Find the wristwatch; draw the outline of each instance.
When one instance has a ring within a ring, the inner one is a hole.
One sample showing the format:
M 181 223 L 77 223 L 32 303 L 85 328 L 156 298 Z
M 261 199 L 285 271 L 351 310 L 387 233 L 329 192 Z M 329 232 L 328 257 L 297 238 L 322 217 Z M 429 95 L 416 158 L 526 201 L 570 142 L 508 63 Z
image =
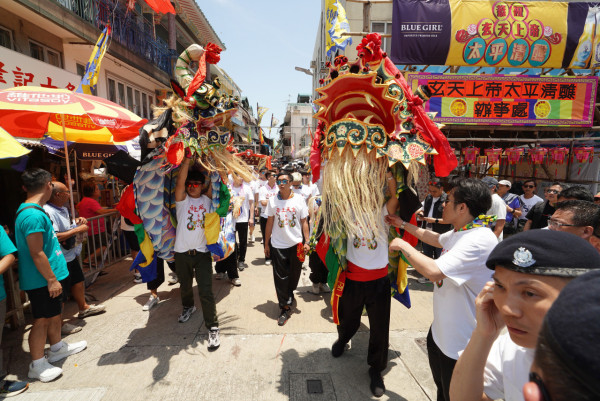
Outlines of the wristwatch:
M 406 221 L 403 221 L 399 228 L 402 229 L 404 229 L 406 224 Z
M 439 223 L 439 219 L 437 217 L 435 220 L 436 225 L 437 224 Z

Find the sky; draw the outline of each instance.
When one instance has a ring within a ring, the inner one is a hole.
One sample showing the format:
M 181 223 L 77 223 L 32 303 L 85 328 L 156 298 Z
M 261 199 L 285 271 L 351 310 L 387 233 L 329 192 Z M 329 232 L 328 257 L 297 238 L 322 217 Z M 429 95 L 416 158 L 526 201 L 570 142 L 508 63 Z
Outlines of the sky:
M 315 44 L 321 9 L 321 0 L 304 0 L 300 1 L 284 0 L 195 0 L 226 48 L 221 54 L 221 59 L 218 66 L 226 71 L 242 91 L 242 96 L 247 97 L 256 115 L 256 103 L 269 109 L 263 118 L 262 125 L 270 125 L 271 114 L 282 123 L 284 118 L 287 102 L 296 103 L 298 93 L 310 94 L 312 90 L 312 77 L 294 69 L 295 66 L 309 69 Z M 272 130 L 270 138 L 278 137 L 276 130 Z

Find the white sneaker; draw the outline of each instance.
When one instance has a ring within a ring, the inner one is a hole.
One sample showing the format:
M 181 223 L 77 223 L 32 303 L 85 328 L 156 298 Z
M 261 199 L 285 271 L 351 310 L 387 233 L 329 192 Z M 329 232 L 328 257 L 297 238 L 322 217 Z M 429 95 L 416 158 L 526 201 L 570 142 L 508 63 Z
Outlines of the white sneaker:
M 168 284 L 173 285 L 178 283 L 178 278 L 175 272 L 172 272 L 168 274 L 170 276 L 168 280 Z
M 251 243 L 254 243 L 256 241 L 255 236 L 256 235 L 252 235 L 251 239 Z
M 46 356 L 42 363 L 35 367 L 33 365 L 33 361 L 29 366 L 28 377 L 32 379 L 38 379 L 43 382 L 48 382 L 53 380 L 62 374 L 62 369 L 58 367 L 52 365 L 48 362 L 48 358 Z
M 143 311 L 148 311 L 153 307 L 160 301 L 159 297 L 151 295 L 149 299 L 143 307 Z
M 230 280 L 231 284 L 238 287 L 241 286 L 241 280 L 239 278 L 235 278 Z
M 313 294 L 318 295 L 320 292 L 320 285 L 319 283 L 316 283 L 312 284 L 312 292 Z
M 221 280 L 226 278 L 226 273 L 216 273 L 215 279 L 216 278 L 217 280 Z
M 134 273 L 134 283 L 139 284 L 143 282 L 142 279 L 141 274 L 137 273 Z
M 220 345 L 219 333 L 219 329 L 216 327 L 214 327 L 209 330 L 208 345 L 208 349 L 211 350 L 217 349 Z
M 271 265 L 272 263 L 272 261 L 270 260 L 266 260 L 265 263 L 267 265 Z
M 331 291 L 332 290 L 328 287 L 327 283 L 321 283 L 319 284 L 321 292 L 326 293 L 330 293 Z
M 87 346 L 87 341 L 81 341 L 71 344 L 69 344 L 63 341 L 63 346 L 58 351 L 54 352 L 50 350 L 48 352 L 48 362 L 52 363 L 63 359 L 73 354 L 79 353 L 84 350 Z

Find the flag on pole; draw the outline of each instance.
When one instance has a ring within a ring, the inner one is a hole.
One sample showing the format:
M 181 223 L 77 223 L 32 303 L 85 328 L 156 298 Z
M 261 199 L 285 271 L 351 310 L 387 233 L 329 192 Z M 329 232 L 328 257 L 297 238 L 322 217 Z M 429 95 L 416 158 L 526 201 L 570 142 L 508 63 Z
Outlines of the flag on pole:
M 343 33 L 350 32 L 349 24 L 343 7 L 338 0 L 326 0 L 326 29 L 328 33 L 326 36 L 326 47 L 327 57 L 332 57 L 339 50 L 343 52 L 347 46 L 352 44 L 352 38 L 348 36 L 342 36 Z
M 264 143 L 264 139 L 263 132 L 262 128 L 259 127 L 259 134 L 260 144 L 263 145 Z
M 272 114 L 271 124 L 271 128 L 275 127 L 280 124 L 279 123 L 278 119 L 274 118 Z
M 257 105 L 258 123 L 259 127 L 260 126 L 263 116 L 265 115 L 268 110 L 269 109 L 265 107 L 261 107 Z
M 248 136 L 247 138 L 249 143 L 252 143 L 252 139 L 251 128 L 249 125 L 248 130 Z
M 78 87 L 75 92 L 93 95 L 92 91 L 95 91 L 100 70 L 100 65 L 103 57 L 107 49 L 111 31 L 110 26 L 106 25 L 93 50 L 89 60 L 86 66 L 86 69 L 82 79 Z

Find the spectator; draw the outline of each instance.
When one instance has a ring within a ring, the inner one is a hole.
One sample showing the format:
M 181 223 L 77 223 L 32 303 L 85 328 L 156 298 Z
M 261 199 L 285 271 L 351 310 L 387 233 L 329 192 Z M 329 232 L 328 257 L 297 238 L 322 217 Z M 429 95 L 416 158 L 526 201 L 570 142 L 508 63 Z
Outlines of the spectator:
M 433 322 L 427 337 L 427 344 L 429 363 L 437 389 L 437 401 L 450 401 L 449 390 L 452 373 L 460 352 L 464 350 L 475 327 L 475 311 L 473 306 L 475 298 L 492 275 L 484 268 L 485 262 L 492 249 L 498 244 L 498 239 L 486 225 L 487 218 L 481 215 L 492 206 L 490 189 L 480 179 L 457 179 L 452 182 L 453 188 L 448 195 L 443 212 L 443 221 L 454 226 L 454 230 L 441 234 L 419 228 L 404 221 L 398 217 L 388 216 L 388 221 L 395 226 L 405 230 L 425 242 L 436 247 L 443 247 L 442 255 L 436 261 L 418 252 L 404 240 L 395 238 L 390 245 L 390 250 L 400 250 L 413 268 L 435 283 L 433 298 Z
M 265 238 L 268 216 L 266 213 L 267 206 L 269 201 L 272 197 L 276 196 L 279 190 L 276 184 L 276 176 L 273 172 L 269 172 L 265 174 L 267 178 L 267 183 L 259 189 L 259 204 L 261 209 L 260 216 L 260 223 L 261 231 L 263 238 L 263 247 L 267 245 Z M 265 264 L 270 265 L 271 263 L 271 258 L 265 252 Z
M 525 231 L 531 229 L 538 229 L 547 227 L 548 223 L 548 220 L 555 210 L 555 206 L 558 200 L 558 195 L 563 189 L 561 184 L 556 182 L 546 189 L 545 192 L 546 201 L 537 203 L 526 215 L 527 221 L 523 229 Z
M 586 188 L 582 186 L 572 186 L 563 190 L 557 195 L 558 202 L 569 200 L 581 200 L 585 201 L 594 202 L 594 198 L 591 192 Z
M 249 184 L 244 182 L 240 176 L 235 173 L 233 175 L 232 196 L 237 196 L 243 198 L 243 201 L 240 210 L 240 214 L 236 220 L 235 226 L 238 238 L 238 242 L 236 243 L 237 251 L 236 249 L 238 264 L 237 268 L 242 271 L 248 266 L 245 261 L 246 257 L 248 238 L 248 228 L 254 226 L 254 198 L 252 189 Z M 230 277 L 234 285 L 241 284 L 238 277 L 237 281 Z
M 600 239 L 596 236 L 600 234 L 600 206 L 588 201 L 578 200 L 570 200 L 557 203 L 556 210 L 552 216 L 548 221 L 548 228 L 552 230 L 568 232 L 578 236 L 589 242 L 600 251 Z
M 0 227 L 0 321 L 3 325 L 6 319 L 7 299 L 4 283 L 3 274 L 11 268 L 15 260 L 15 256 L 13 255 L 17 250 L 5 231 L 3 227 Z M 0 397 L 7 397 L 19 394 L 26 390 L 29 385 L 27 382 L 5 380 L 6 373 L 3 369 L 3 357 L 2 350 L 0 347 Z M 1 342 L 3 330 L 0 329 L 0 344 Z
M 506 208 L 506 204 L 500 196 L 496 192 L 498 186 L 498 182 L 495 178 L 490 176 L 485 176 L 487 177 L 483 177 L 482 182 L 487 185 L 490 190 L 492 197 L 492 205 L 490 209 L 485 214 L 491 216 L 496 216 L 496 221 L 491 227 L 494 233 L 500 242 L 503 238 L 503 230 L 505 225 L 507 209 Z
M 432 230 L 439 234 L 446 232 L 452 229 L 451 225 L 445 223 L 442 216 L 445 203 L 448 195 L 443 191 L 443 187 L 441 181 L 437 179 L 431 179 L 428 184 L 428 194 L 423 203 L 423 208 L 417 212 L 417 218 L 422 221 L 420 226 L 428 230 Z M 433 259 L 439 258 L 443 248 L 434 247 L 422 241 L 422 251 L 424 255 Z M 419 282 L 427 282 L 423 280 L 419 277 Z
M 456 365 L 451 386 L 451 399 L 460 401 L 491 400 L 519 401 L 523 399 L 522 391 L 533 359 L 535 347 L 545 314 L 566 284 L 572 279 L 591 270 L 600 268 L 600 256 L 590 244 L 571 234 L 546 230 L 532 230 L 515 235 L 499 244 L 490 255 L 486 264 L 489 269 L 495 270 L 492 282 L 488 282 L 475 301 L 477 324 L 467 347 Z M 505 325 L 508 333 L 500 334 Z
M 594 196 L 594 203 L 599 204 L 600 204 L 600 192 L 598 193 Z
M 561 401 L 595 401 L 600 399 L 600 385 L 598 380 L 600 373 L 600 303 L 597 292 L 600 285 L 600 272 L 594 271 L 581 276 L 566 285 L 545 316 L 536 347 L 534 360 L 529 377 L 529 381 L 523 388 L 524 401 L 540 401 L 544 400 Z
M 61 318 L 63 295 L 63 287 L 67 286 L 68 274 L 67 264 L 63 255 L 50 219 L 42 207 L 51 198 L 53 186 L 50 173 L 41 168 L 27 169 L 22 175 L 23 186 L 27 194 L 26 201 L 18 208 L 15 225 L 16 246 L 19 252 L 19 273 L 21 289 L 26 291 L 29 297 L 34 320 L 28 340 L 32 362 L 29 366 L 28 377 L 47 382 L 53 380 L 62 374 L 62 369 L 51 364 L 83 350 L 88 346 L 84 340 L 70 345 L 61 340 Z M 43 356 L 47 338 L 51 346 L 47 357 Z
M 524 227 L 527 223 L 527 219 L 526 217 L 530 210 L 538 203 L 544 201 L 540 197 L 535 194 L 537 189 L 537 185 L 536 180 L 530 179 L 524 181 L 522 185 L 523 195 L 520 195 L 519 197 L 522 207 L 522 212 L 519 218 L 517 226 L 517 231 L 523 231 Z
M 506 219 L 503 234 L 505 238 L 516 233 L 517 231 L 517 225 L 518 219 L 521 215 L 521 202 L 519 196 L 513 193 L 509 192 L 512 186 L 511 182 L 507 180 L 502 180 L 498 182 L 497 193 L 506 204 Z
M 59 242 L 60 248 L 67 263 L 67 267 L 69 274 L 69 280 L 67 280 L 67 285 L 62 289 L 65 301 L 70 291 L 78 306 L 79 310 L 78 317 L 81 319 L 101 313 L 105 311 L 105 305 L 88 305 L 85 299 L 85 280 L 81 266 L 78 257 L 81 252 L 82 247 L 81 242 L 75 238 L 79 235 L 83 235 L 88 229 L 86 218 L 81 217 L 72 219 L 66 206 L 70 200 L 70 192 L 65 184 L 57 181 L 53 183 L 52 195 L 49 200 L 43 207 L 51 220 Z M 81 327 L 65 323 L 61 329 L 62 334 L 71 334 L 81 330 Z

